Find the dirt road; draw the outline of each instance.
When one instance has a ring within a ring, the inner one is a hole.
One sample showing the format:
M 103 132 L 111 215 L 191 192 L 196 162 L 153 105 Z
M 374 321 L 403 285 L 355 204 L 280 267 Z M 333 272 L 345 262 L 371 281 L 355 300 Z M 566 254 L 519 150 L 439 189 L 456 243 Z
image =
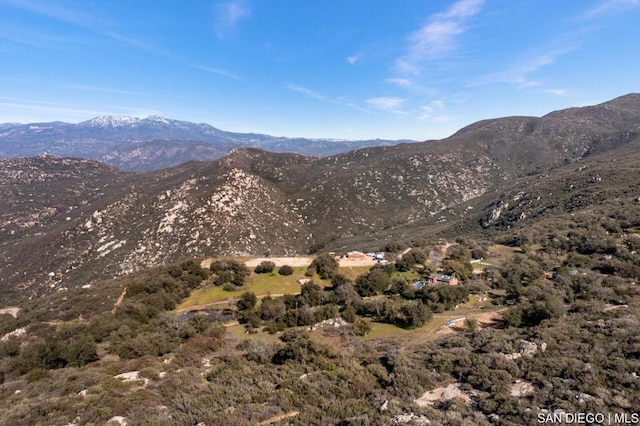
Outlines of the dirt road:
M 252 258 L 244 261 L 245 265 L 250 268 L 254 268 L 264 261 L 270 261 L 275 263 L 276 267 L 279 267 L 284 265 L 288 265 L 292 267 L 306 267 L 310 265 L 314 259 L 314 257 L 293 256 L 291 257 L 264 257 Z M 350 259 L 346 258 L 338 259 L 340 268 L 341 267 L 373 266 L 377 261 L 367 256 L 363 259 Z M 214 259 L 209 257 L 201 262 L 201 267 L 208 268 Z

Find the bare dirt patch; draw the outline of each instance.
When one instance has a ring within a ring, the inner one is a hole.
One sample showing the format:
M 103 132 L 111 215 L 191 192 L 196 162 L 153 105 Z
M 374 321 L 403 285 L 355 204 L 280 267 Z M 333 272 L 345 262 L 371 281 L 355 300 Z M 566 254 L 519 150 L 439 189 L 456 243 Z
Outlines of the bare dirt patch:
M 8 308 L 4 308 L 0 309 L 0 315 L 3 314 L 7 314 L 11 315 L 15 318 L 17 318 L 17 315 L 20 310 L 20 308 L 18 307 L 6 307 Z
M 117 309 L 122 303 L 126 294 L 127 289 L 126 286 L 123 290 L 123 291 L 114 304 L 114 306 L 112 310 L 112 314 L 115 314 L 117 310 Z
M 444 401 L 456 398 L 462 399 L 465 403 L 470 403 L 471 399 L 470 394 L 461 389 L 461 384 L 457 382 L 444 387 L 425 392 L 422 396 L 414 401 L 418 406 L 429 406 L 438 401 Z
M 285 265 L 293 267 L 301 267 L 308 266 L 313 262 L 313 257 L 263 257 L 259 258 L 253 258 L 246 261 L 245 264 L 249 268 L 258 266 L 261 262 L 266 261 L 270 261 L 274 263 L 278 267 Z
M 281 421 L 286 419 L 295 417 L 299 415 L 299 411 L 291 411 L 293 412 L 286 413 L 281 415 L 275 416 L 262 422 L 258 423 L 258 425 L 270 425 Z
M 532 383 L 525 381 L 517 380 L 511 387 L 511 396 L 516 397 L 525 397 L 531 395 L 535 393 L 535 388 Z
M 345 257 L 341 259 L 338 259 L 340 267 L 351 267 L 374 266 L 377 262 L 376 260 L 368 256 L 363 257 L 365 258 L 359 259 L 349 259 Z
M 467 331 L 464 319 L 467 318 L 477 320 L 477 329 L 480 330 L 487 328 L 494 328 L 500 324 L 502 316 L 502 314 L 507 308 L 502 309 L 490 312 L 467 314 L 461 321 L 457 321 L 450 326 L 444 325 L 436 332 L 439 334 L 458 333 Z

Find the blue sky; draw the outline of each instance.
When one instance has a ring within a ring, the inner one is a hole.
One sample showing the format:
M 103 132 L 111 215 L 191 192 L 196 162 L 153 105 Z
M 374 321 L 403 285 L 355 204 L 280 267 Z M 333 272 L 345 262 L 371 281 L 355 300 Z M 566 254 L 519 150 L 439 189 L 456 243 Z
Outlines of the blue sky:
M 542 115 L 555 109 L 599 103 L 630 92 L 640 92 L 640 40 L 637 27 L 640 20 L 640 0 L 461 0 L 457 1 L 287 0 L 170 1 L 166 0 L 0 0 L 0 122 L 81 121 L 104 114 L 144 116 L 156 114 L 171 118 L 207 123 L 225 130 L 276 135 L 349 139 L 377 138 L 422 140 L 446 137 L 465 125 L 482 119 L 513 115 Z

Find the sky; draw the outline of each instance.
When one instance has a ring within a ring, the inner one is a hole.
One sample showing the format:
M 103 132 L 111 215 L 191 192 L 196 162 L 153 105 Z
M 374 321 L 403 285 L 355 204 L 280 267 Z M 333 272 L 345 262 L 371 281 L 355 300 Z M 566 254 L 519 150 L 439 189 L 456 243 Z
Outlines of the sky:
M 215 1 L 193 0 L 0 0 L 0 122 L 78 122 L 102 115 L 159 116 L 209 124 L 226 131 L 263 133 L 278 136 L 347 139 L 441 139 L 478 120 L 515 115 L 540 116 L 557 109 L 600 103 L 631 92 L 640 92 L 640 0 L 457 0 L 385 0 L 237 0 Z

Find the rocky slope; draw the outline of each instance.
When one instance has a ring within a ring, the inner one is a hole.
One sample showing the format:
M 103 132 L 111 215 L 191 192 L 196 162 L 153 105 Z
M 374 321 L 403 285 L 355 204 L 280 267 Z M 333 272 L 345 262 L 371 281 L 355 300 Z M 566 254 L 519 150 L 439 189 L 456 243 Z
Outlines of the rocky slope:
M 214 162 L 193 162 L 149 174 L 125 173 L 93 161 L 46 156 L 0 162 L 0 285 L 4 301 L 42 294 L 69 286 L 81 286 L 100 277 L 121 275 L 141 268 L 182 258 L 218 255 L 281 254 L 306 253 L 311 247 L 348 248 L 376 247 L 389 240 L 425 238 L 441 233 L 486 232 L 496 227 L 526 226 L 541 216 L 569 211 L 571 207 L 605 202 L 611 187 L 630 200 L 639 197 L 632 189 L 638 182 L 637 136 L 640 128 L 640 95 L 630 95 L 599 106 L 561 111 L 539 118 L 509 118 L 479 122 L 442 141 L 363 149 L 325 158 L 273 153 L 251 149 L 237 150 Z

